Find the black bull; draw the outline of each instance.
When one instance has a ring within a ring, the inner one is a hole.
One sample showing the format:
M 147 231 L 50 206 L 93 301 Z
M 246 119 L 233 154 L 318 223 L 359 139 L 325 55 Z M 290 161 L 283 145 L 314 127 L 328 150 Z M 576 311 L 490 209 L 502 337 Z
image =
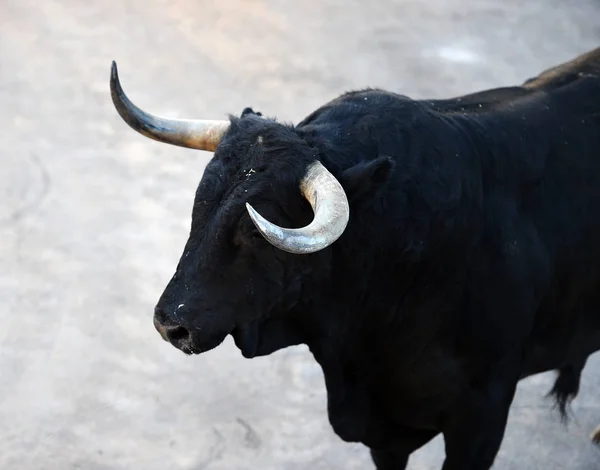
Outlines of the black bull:
M 417 100 L 380 90 L 370 89 L 347 93 L 316 110 L 296 126 L 281 124 L 248 108 L 228 121 L 185 122 L 156 117 L 139 110 L 122 92 L 114 65 L 111 80 L 112 98 L 121 116 L 135 129 L 152 138 L 177 145 L 215 151 L 195 194 L 190 235 L 175 273 L 157 305 L 154 322 L 162 337 L 188 354 L 209 351 L 231 334 L 245 358 L 264 355 L 291 345 L 306 344 L 322 368 L 326 382 L 330 425 L 342 439 L 367 444 L 378 469 L 404 469 L 410 454 L 442 432 L 446 448 L 445 470 L 483 470 L 491 467 L 503 438 L 508 413 L 519 379 L 545 371 L 559 370 L 553 393 L 562 410 L 577 393 L 581 374 L 589 355 L 600 349 L 600 48 L 516 86 L 494 89 L 446 100 Z M 307 183 L 310 168 L 318 168 L 320 180 Z

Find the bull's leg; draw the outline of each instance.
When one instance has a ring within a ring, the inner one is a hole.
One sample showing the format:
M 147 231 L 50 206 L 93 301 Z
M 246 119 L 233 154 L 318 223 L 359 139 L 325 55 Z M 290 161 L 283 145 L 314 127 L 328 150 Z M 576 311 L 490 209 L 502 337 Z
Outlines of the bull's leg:
M 496 365 L 484 380 L 464 394 L 455 410 L 444 425 L 444 435 L 446 450 L 446 459 L 441 470 L 489 470 L 493 464 L 503 439 L 510 406 L 513 400 L 520 373 L 520 358 L 507 358 L 501 363 Z
M 374 463 L 377 470 L 405 470 L 409 459 L 410 454 L 426 444 L 436 436 L 440 432 L 433 431 L 407 430 L 402 436 L 394 440 L 393 448 L 389 449 L 371 449 L 371 455 Z
M 600 445 L 600 426 L 598 426 L 591 436 L 592 440 L 595 444 Z

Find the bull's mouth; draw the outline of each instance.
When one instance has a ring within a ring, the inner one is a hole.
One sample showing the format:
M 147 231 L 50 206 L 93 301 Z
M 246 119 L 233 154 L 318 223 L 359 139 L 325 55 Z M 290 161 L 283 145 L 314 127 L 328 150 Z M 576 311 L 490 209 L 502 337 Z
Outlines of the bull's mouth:
M 229 334 L 233 337 L 235 344 L 245 358 L 252 358 L 271 354 L 277 350 L 293 345 L 303 343 L 303 337 L 294 329 L 281 320 L 269 320 L 265 321 L 255 320 L 235 325 L 228 331 L 222 331 L 218 333 L 214 333 L 209 336 L 203 330 L 187 329 L 180 325 L 165 325 L 155 318 L 154 325 L 165 341 L 169 342 L 176 348 L 188 355 L 198 355 L 209 351 L 219 346 Z
M 201 339 L 197 335 L 191 334 L 187 337 L 178 339 L 176 335 L 170 338 L 162 335 L 164 340 L 187 355 L 199 355 L 211 351 L 222 344 L 228 334 L 231 334 L 236 345 L 244 357 L 248 358 L 252 358 L 256 356 L 258 352 L 259 338 L 257 325 L 243 325 L 235 328 L 229 333 L 224 333 L 207 338 L 203 334 Z
M 184 327 L 180 325 L 164 324 L 155 316 L 154 321 L 154 325 L 157 330 L 163 339 L 187 355 L 195 355 L 207 352 L 219 346 L 225 339 L 230 332 L 229 331 L 208 335 L 200 330 L 190 329 Z
M 224 341 L 227 336 L 227 333 L 219 335 L 216 335 L 208 339 L 204 338 L 200 341 L 196 340 L 193 336 L 189 342 L 180 344 L 172 344 L 183 352 L 188 355 L 197 355 L 205 353 L 219 346 Z

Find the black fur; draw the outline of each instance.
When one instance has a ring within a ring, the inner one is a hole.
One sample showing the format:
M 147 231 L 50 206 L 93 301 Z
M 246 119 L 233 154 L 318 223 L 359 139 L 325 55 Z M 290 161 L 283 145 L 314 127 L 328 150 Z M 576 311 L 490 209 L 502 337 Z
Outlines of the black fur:
M 447 450 L 444 470 L 489 470 L 500 446 L 515 388 L 520 378 L 557 368 L 561 372 L 552 391 L 564 415 L 569 398 L 576 395 L 585 358 L 600 348 L 600 49 L 596 50 L 519 85 L 445 100 L 415 100 L 385 91 L 368 89 L 345 94 L 316 110 L 296 126 L 279 123 L 248 109 L 231 120 L 231 126 L 206 169 L 196 193 L 190 235 L 175 274 L 156 307 L 156 321 L 180 327 L 170 341 L 187 353 L 200 353 L 217 346 L 230 333 L 245 357 L 264 355 L 293 344 L 306 343 L 324 371 L 330 423 L 340 438 L 368 445 L 378 468 L 403 469 L 411 453 L 442 432 Z M 333 245 L 312 255 L 294 255 L 277 250 L 258 235 L 243 205 L 248 201 L 269 220 L 286 227 L 305 226 L 313 215 L 297 186 L 309 163 L 318 158 L 343 184 L 351 204 L 351 218 L 345 233 Z

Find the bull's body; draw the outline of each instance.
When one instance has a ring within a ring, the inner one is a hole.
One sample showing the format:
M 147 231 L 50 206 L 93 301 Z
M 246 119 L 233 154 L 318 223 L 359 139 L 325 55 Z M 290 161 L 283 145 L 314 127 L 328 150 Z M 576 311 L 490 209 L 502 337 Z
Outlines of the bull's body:
M 441 432 L 446 442 L 445 470 L 487 470 L 492 464 L 502 439 L 515 388 L 520 378 L 554 369 L 561 371 L 554 391 L 561 404 L 576 393 L 587 356 L 600 349 L 600 49 L 518 86 L 492 90 L 448 100 L 415 100 L 375 89 L 348 93 L 320 108 L 295 127 L 286 127 L 248 112 L 232 124 L 208 166 L 196 196 L 191 234 L 177 272 L 157 306 L 157 322 L 202 331 L 192 333 L 196 353 L 214 347 L 230 332 L 246 357 L 263 355 L 293 344 L 306 343 L 325 373 L 330 423 L 341 438 L 369 445 L 378 469 L 404 469 L 409 455 Z M 340 239 L 321 252 L 306 256 L 284 253 L 259 239 L 246 254 L 247 245 L 229 246 L 225 227 L 233 227 L 233 240 L 252 231 L 242 201 L 254 200 L 262 212 L 281 225 L 300 225 L 310 219 L 310 210 L 292 188 L 311 158 L 316 158 L 340 180 L 350 200 L 350 222 Z M 190 309 L 172 315 L 182 303 Z

